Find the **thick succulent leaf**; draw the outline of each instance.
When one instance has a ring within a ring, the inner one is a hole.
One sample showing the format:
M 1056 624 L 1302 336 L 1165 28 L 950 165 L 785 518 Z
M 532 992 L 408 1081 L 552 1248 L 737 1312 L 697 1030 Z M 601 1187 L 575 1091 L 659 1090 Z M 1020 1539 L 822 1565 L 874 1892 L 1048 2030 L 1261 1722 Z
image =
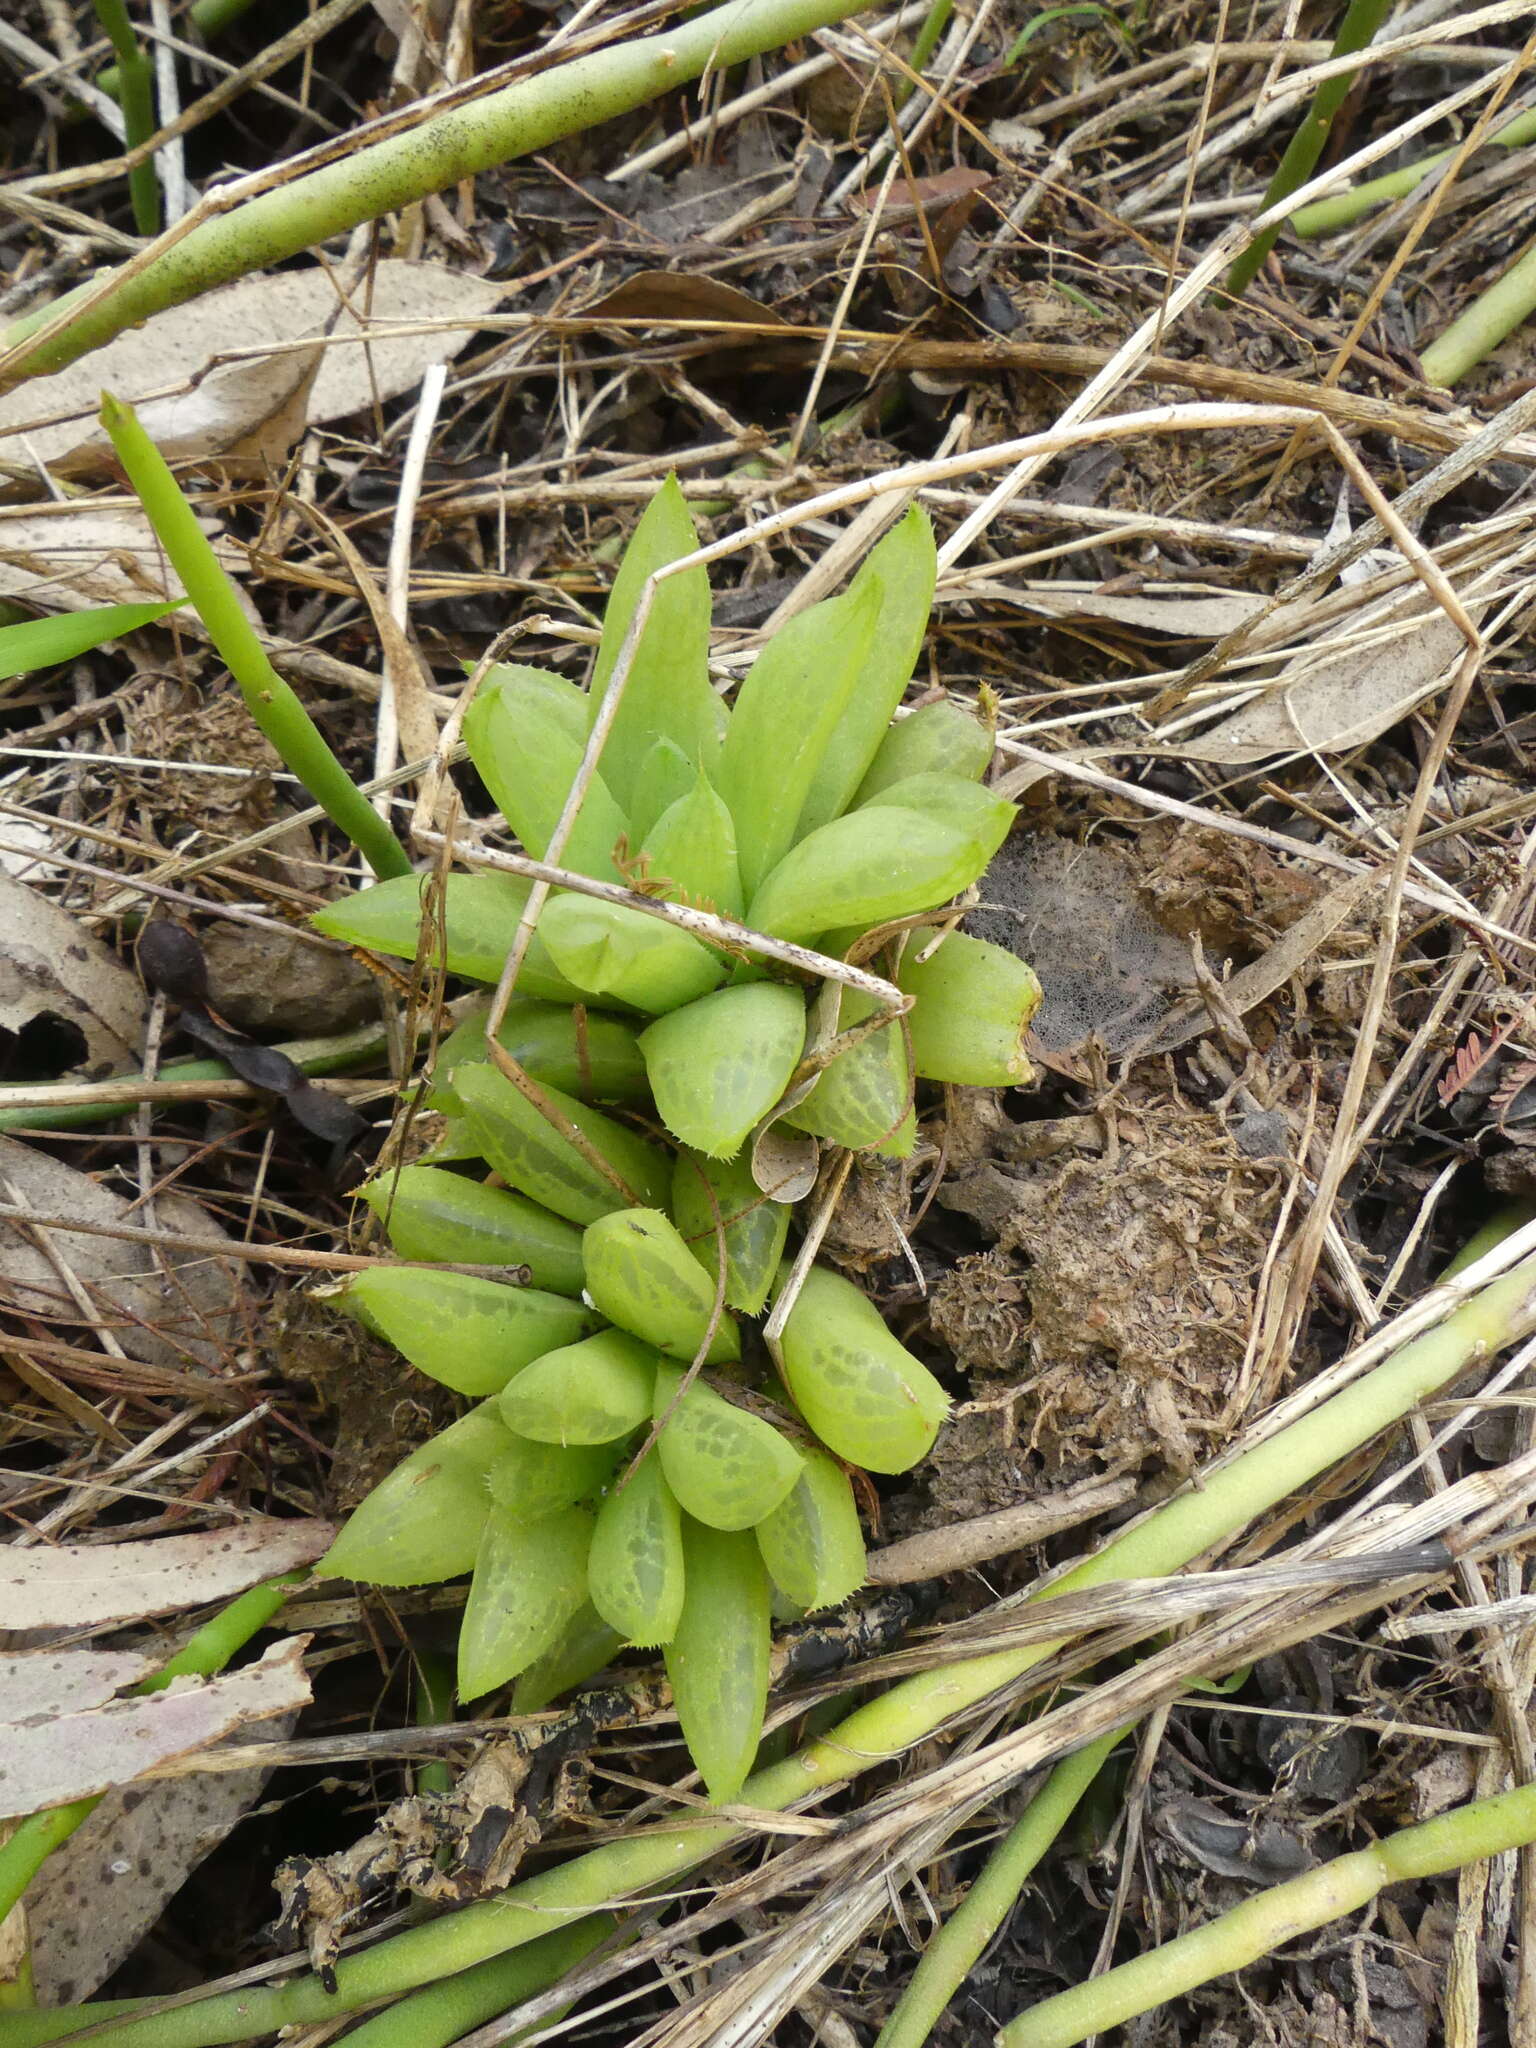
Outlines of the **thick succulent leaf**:
M 1010 950 L 962 933 L 950 933 L 929 960 L 920 961 L 922 933 L 910 939 L 898 973 L 898 985 L 916 999 L 908 1017 L 916 1071 L 926 1078 L 964 1085 L 999 1087 L 1028 1084 L 1034 1073 L 1024 1049 L 1025 1032 L 1042 994 L 1033 970 Z
M 771 1645 L 770 1585 L 752 1533 L 725 1534 L 684 1520 L 685 1600 L 676 1634 L 664 1654 L 678 1716 L 691 1755 L 713 1800 L 725 1803 L 741 1792 L 759 1747 L 767 1699 Z
M 494 691 L 512 687 L 526 695 L 537 696 L 543 717 L 554 721 L 567 740 L 575 742 L 579 750 L 584 747 L 589 725 L 589 706 L 586 690 L 555 671 L 523 664 L 495 664 L 488 671 L 481 684 L 482 691 Z M 473 664 L 465 663 L 466 673 L 472 672 Z
M 663 738 L 655 741 L 645 754 L 638 772 L 628 807 L 635 831 L 641 839 L 647 837 L 669 808 L 689 792 L 701 771 L 683 749 L 670 740 Z M 723 705 L 717 717 L 724 716 Z
M 415 1164 L 383 1175 L 361 1188 L 361 1196 L 385 1225 L 393 1249 L 404 1259 L 435 1263 L 527 1265 L 532 1286 L 561 1295 L 579 1295 L 583 1274 L 580 1231 L 572 1224 L 525 1197 L 440 1168 Z
M 587 995 L 604 998 L 655 1015 L 689 1002 L 719 984 L 728 969 L 724 957 L 682 929 L 630 907 L 564 891 L 548 900 L 539 928 L 550 957 L 570 983 Z
M 684 1596 L 684 1570 L 680 1509 L 653 1450 L 622 1485 L 611 1490 L 598 1509 L 589 1563 L 589 1595 L 596 1610 L 626 1641 L 650 1649 L 672 1641 L 680 1619 Z
M 609 1444 L 623 1438 L 651 1418 L 659 1353 L 626 1331 L 605 1330 L 579 1343 L 546 1354 L 517 1375 L 500 1397 L 500 1418 L 511 1432 L 546 1444 L 571 1445 Z
M 734 820 L 741 882 L 748 898 L 794 842 L 803 806 L 825 749 L 857 683 L 876 629 L 884 593 L 878 577 L 861 577 L 846 594 L 817 605 L 786 622 L 765 645 L 737 692 L 719 765 L 718 786 Z
M 460 1631 L 458 1650 L 458 1694 L 467 1703 L 512 1679 L 553 1648 L 585 1601 L 587 1560 L 593 1523 L 588 1511 L 574 1508 L 538 1521 L 519 1520 L 493 1508 L 486 1522 Z
M 800 1454 L 769 1421 L 736 1406 L 699 1379 L 677 1400 L 685 1375 L 675 1366 L 665 1362 L 657 1368 L 654 1399 L 656 1419 L 671 1412 L 657 1443 L 662 1469 L 681 1506 L 697 1520 L 721 1531 L 751 1528 L 778 1505 L 794 1485 L 801 1469 Z
M 600 1617 L 589 1602 L 583 1604 L 552 1647 L 533 1661 L 515 1680 L 512 1697 L 512 1713 L 519 1715 L 538 1713 L 560 1695 L 583 1684 L 606 1667 L 623 1647 L 623 1639 Z
M 855 795 L 852 808 L 857 808 L 898 783 L 918 774 L 941 773 L 979 782 L 990 764 L 994 750 L 993 736 L 980 720 L 946 697 L 918 709 L 891 727 L 882 741 L 869 770 Z
M 640 1043 L 658 1110 L 669 1131 L 684 1143 L 715 1158 L 733 1157 L 755 1125 L 781 1097 L 803 1051 L 806 1026 L 804 998 L 800 991 L 775 982 L 760 981 L 718 990 L 658 1019 L 641 1034 Z
M 675 1225 L 657 1209 L 625 1208 L 597 1220 L 586 1230 L 583 1247 L 587 1292 L 602 1314 L 614 1323 L 674 1357 L 692 1361 L 709 1328 L 716 1290 L 688 1249 Z M 733 1318 L 723 1313 L 710 1345 L 707 1363 L 725 1363 L 740 1357 L 740 1335 Z
M 707 570 L 696 566 L 659 584 L 600 764 L 609 787 L 634 818 L 635 828 L 642 836 L 654 819 L 640 817 L 631 801 L 644 762 L 656 740 L 671 740 L 695 767 L 711 771 L 718 751 L 723 712 L 708 678 L 710 595 Z M 669 476 L 647 507 L 626 549 L 608 603 L 590 691 L 589 721 L 596 716 L 648 576 L 658 569 L 698 548 L 697 536 L 676 476 Z
M 668 806 L 644 840 L 648 879 L 654 884 L 666 883 L 665 895 L 672 901 L 685 901 L 728 918 L 739 919 L 744 906 L 734 821 L 729 808 L 704 774 L 699 773 L 688 790 Z
M 750 1161 L 744 1154 L 728 1161 L 713 1161 L 686 1148 L 680 1152 L 674 1169 L 671 1203 L 673 1219 L 713 1289 L 718 1271 L 717 1218 L 724 1228 L 727 1266 L 726 1305 L 750 1315 L 757 1315 L 764 1306 L 786 1242 L 792 1207 L 763 1197 L 754 1180 Z
M 878 792 L 850 816 L 870 821 L 883 807 L 912 812 L 943 822 L 996 850 L 1017 815 L 1017 806 L 963 777 L 938 773 L 912 775 Z
M 825 1452 L 813 1447 L 802 1452 L 803 1466 L 795 1485 L 781 1503 L 756 1526 L 758 1544 L 772 1581 L 801 1609 L 809 1611 L 839 1604 L 863 1584 L 866 1573 L 865 1551 L 853 1489 L 845 1470 Z
M 452 1578 L 472 1568 L 491 1505 L 486 1475 L 510 1441 L 494 1403 L 483 1403 L 413 1452 L 389 1473 L 354 1510 L 328 1553 L 315 1568 L 318 1576 L 335 1576 L 388 1586 L 416 1586 Z
M 472 761 L 501 812 L 529 854 L 542 860 L 577 773 L 586 738 L 570 735 L 564 705 L 548 700 L 544 671 L 508 665 L 482 687 L 465 715 L 463 730 Z M 600 774 L 593 775 L 558 865 L 611 881 L 620 878 L 612 857 L 619 840 L 629 832 L 628 819 Z
M 489 1064 L 458 1067 L 455 1086 L 473 1135 L 483 1155 L 513 1188 L 567 1220 L 584 1225 L 624 1204 L 624 1198 L 505 1076 Z M 553 1104 L 591 1143 L 641 1201 L 654 1202 L 662 1198 L 671 1178 L 667 1155 L 600 1112 L 550 1087 L 543 1091 Z
M 628 1019 L 580 1004 L 564 1005 L 514 998 L 507 1010 L 497 1041 L 534 1080 L 585 1101 L 630 1102 L 650 1093 L 636 1027 Z M 488 1060 L 485 1009 L 478 1009 L 463 1019 L 438 1045 L 425 1107 L 455 1115 L 462 1108 L 452 1083 L 453 1070 L 463 1062 Z
M 900 1018 L 894 1019 L 842 1053 L 822 1072 L 810 1094 L 783 1115 L 785 1123 L 856 1151 L 900 1141 L 912 1101 L 912 1069 Z M 871 1016 L 880 1005 L 858 991 L 844 989 L 839 1014 L 839 1029 L 850 1029 Z
M 755 929 L 805 943 L 836 927 L 862 928 L 942 904 L 976 881 L 1006 834 L 1015 808 L 994 798 L 995 812 L 969 829 L 918 812 L 875 805 L 832 821 L 797 844 L 764 883 L 749 908 L 747 920 Z
M 418 1370 L 461 1393 L 480 1397 L 499 1392 L 517 1371 L 555 1347 L 571 1344 L 598 1326 L 599 1317 L 576 1299 L 530 1287 L 509 1286 L 473 1275 L 411 1267 L 375 1266 L 352 1277 L 342 1298 L 344 1306 L 362 1313 L 370 1326 L 388 1339 Z
M 850 804 L 874 758 L 916 666 L 931 607 L 937 568 L 936 551 L 931 525 L 922 509 L 914 504 L 870 554 L 854 582 L 879 580 L 884 592 L 877 629 L 846 708 L 823 752 L 802 811 L 796 835 L 797 839 L 838 817 Z
M 620 1442 L 559 1446 L 509 1433 L 507 1445 L 488 1472 L 488 1486 L 493 1505 L 514 1519 L 535 1520 L 598 1496 L 614 1475 L 622 1450 Z
M 427 966 L 490 985 L 498 983 L 525 907 L 532 884 L 516 876 L 484 873 L 448 875 L 443 885 L 441 931 L 434 916 L 423 955 Z M 362 889 L 316 913 L 310 922 L 324 934 L 387 956 L 415 960 L 422 943 L 423 895 L 432 877 L 406 874 Z M 519 989 L 529 997 L 566 1004 L 582 999 L 582 992 L 557 972 L 536 930 L 520 971 Z
M 949 1400 L 931 1373 L 892 1336 L 878 1310 L 856 1286 L 825 1268 L 810 1269 L 780 1336 L 785 1381 L 803 1417 L 829 1450 L 850 1463 L 885 1474 L 908 1470 L 926 1456 L 949 1409 Z

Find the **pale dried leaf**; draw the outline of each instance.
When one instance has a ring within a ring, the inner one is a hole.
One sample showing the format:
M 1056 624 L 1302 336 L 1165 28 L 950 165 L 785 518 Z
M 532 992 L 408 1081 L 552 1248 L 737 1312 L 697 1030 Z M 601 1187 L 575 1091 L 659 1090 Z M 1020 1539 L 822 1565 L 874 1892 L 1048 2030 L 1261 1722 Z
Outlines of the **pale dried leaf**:
M 1156 594 L 1154 590 L 1122 594 L 1073 589 L 1055 583 L 1013 584 L 995 578 L 962 579 L 950 595 L 1005 601 L 1054 619 L 1097 619 L 1184 638 L 1213 639 L 1237 630 L 1261 613 L 1265 599 L 1245 594 L 1194 595 L 1181 593 Z
M 136 506 L 102 506 L 85 498 L 46 509 L 31 506 L 21 513 L 0 507 L 0 597 L 55 612 L 102 605 L 162 599 L 180 595 L 179 583 L 169 574 L 151 524 Z M 222 536 L 213 521 L 199 522 L 213 538 L 215 553 L 227 573 L 237 578 L 245 572 L 245 556 Z M 256 623 L 256 612 L 237 580 L 238 599 L 247 616 Z
M 90 1996 L 129 1956 L 198 1863 L 214 1849 L 259 1798 L 270 1772 L 260 1769 L 203 1772 L 148 1782 L 108 1793 L 77 1832 L 47 1860 L 27 1891 L 36 2002 L 44 2008 L 70 2006 Z M 242 1731 L 241 1740 L 282 1740 L 292 1733 L 297 1717 L 291 1713 L 255 1722 Z
M 0 1751 L 0 1816 L 10 1817 L 92 1796 L 138 1779 L 149 1767 L 208 1748 L 252 1721 L 297 1710 L 309 1702 L 310 1688 L 302 1663 L 309 1637 L 294 1637 L 274 1646 L 257 1662 L 206 1680 L 180 1680 L 164 1691 L 122 1700 L 85 1712 L 65 1715 L 30 1727 L 7 1727 Z
M 125 1352 L 152 1364 L 215 1366 L 241 1336 L 247 1289 L 244 1263 L 97 1235 L 81 1235 L 64 1228 L 47 1228 L 47 1241 L 76 1277 Z M 31 1217 L 111 1225 L 143 1222 L 129 1202 L 80 1172 L 13 1139 L 0 1137 L 0 1201 L 23 1204 Z M 32 1315 L 78 1322 L 82 1315 L 53 1262 L 31 1229 L 0 1220 L 0 1302 Z M 196 1202 L 173 1193 L 157 1196 L 156 1221 L 165 1232 L 203 1240 L 223 1240 L 227 1234 Z
M 155 1667 L 153 1658 L 126 1650 L 68 1649 L 41 1649 L 0 1655 L 0 1724 L 24 1721 L 32 1717 L 86 1709 L 98 1705 L 148 1675 Z
M 1365 649 L 1345 649 L 1331 656 L 1314 648 L 1298 659 L 1269 690 L 1196 738 L 1171 737 L 1169 745 L 1184 757 L 1236 765 L 1299 751 L 1338 752 L 1362 745 L 1391 727 L 1440 686 L 1466 645 L 1456 626 L 1437 608 L 1429 608 L 1417 591 L 1391 614 L 1403 628 L 1399 637 Z
M 147 1011 L 138 977 L 51 898 L 7 875 L 0 874 L 0 1046 L 26 1055 L 20 1063 L 31 1077 L 54 1079 L 79 1071 L 82 1078 L 96 1079 L 137 1061 Z M 26 1033 L 25 1045 L 14 1043 Z
M 753 1178 L 758 1188 L 779 1202 L 790 1203 L 803 1200 L 814 1187 L 819 1167 L 820 1148 L 813 1136 L 776 1121 L 762 1129 L 754 1142 L 751 1161 Z
M 425 262 L 388 258 L 357 282 L 343 306 L 333 273 L 321 267 L 246 278 L 161 313 L 81 361 L 47 377 L 31 379 L 0 399 L 0 455 L 15 462 L 35 458 L 64 473 L 102 469 L 112 452 L 95 419 L 102 389 L 137 405 L 146 428 L 167 453 L 215 455 L 254 438 L 262 427 L 283 419 L 292 440 L 304 429 L 352 413 L 415 387 L 428 365 L 449 360 L 466 345 L 476 320 L 501 301 L 506 286 Z M 341 338 L 383 326 L 456 320 L 463 324 L 410 334 L 380 335 L 365 346 Z M 292 345 L 330 336 L 317 369 L 314 350 Z M 288 402 L 313 374 L 302 410 Z M 219 357 L 241 358 L 209 368 Z
M 7 1550 L 0 1572 L 0 1629 L 100 1628 L 205 1604 L 225 1602 L 257 1584 L 315 1562 L 334 1540 L 334 1527 L 320 1519 L 262 1520 L 227 1529 L 120 1543 Z

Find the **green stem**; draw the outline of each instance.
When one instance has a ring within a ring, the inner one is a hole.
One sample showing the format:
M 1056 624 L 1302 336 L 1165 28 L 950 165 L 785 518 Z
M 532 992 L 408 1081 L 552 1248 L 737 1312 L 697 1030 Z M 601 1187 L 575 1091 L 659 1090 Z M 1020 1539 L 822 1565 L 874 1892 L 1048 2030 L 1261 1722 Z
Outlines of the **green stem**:
M 492 1958 L 460 1974 L 413 1993 L 346 2036 L 347 2048 L 445 2048 L 471 2031 L 557 1983 L 580 1963 L 614 1927 L 613 1917 L 599 1913 L 542 1937 L 522 1950 Z M 525 2031 L 510 2037 L 512 2042 L 525 2038 Z
M 180 1676 L 208 1676 L 223 1669 L 233 1655 L 270 1622 L 293 1589 L 307 1582 L 308 1572 L 294 1572 L 252 1588 L 214 1615 L 156 1672 L 132 1688 L 134 1695 L 148 1695 L 163 1689 Z M 46 1858 L 72 1835 L 98 1805 L 102 1794 L 36 1813 L 21 1822 L 0 1848 L 0 1921 L 11 1911 Z
M 1124 1732 L 1116 1730 L 1059 1763 L 1015 1824 L 993 1852 L 963 1900 L 927 1946 L 906 1989 L 878 2037 L 874 2048 L 922 2048 L 953 1996 L 1015 1904 L 1025 1882 L 1056 1839 Z
M 211 40 L 249 11 L 256 0 L 196 0 L 188 10 L 184 22 L 204 41 Z M 95 83 L 100 90 L 112 97 L 119 97 L 121 76 L 118 65 L 106 67 L 97 77 Z M 130 134 L 127 138 L 131 147 L 137 138 Z
M 1395 170 L 1323 198 L 1299 210 L 1290 220 L 1291 231 L 1304 238 L 1316 237 L 1346 227 L 1377 206 L 1407 195 L 1457 152 L 1450 147 L 1418 159 Z M 1513 117 L 1486 139 L 1489 146 L 1514 147 L 1536 141 L 1536 108 Z
M 454 1719 L 454 1686 L 452 1665 L 441 1652 L 430 1650 L 416 1651 L 413 1691 L 414 1718 L 419 1726 L 450 1724 Z M 415 1791 L 419 1794 L 446 1796 L 453 1790 L 454 1778 L 451 1768 L 444 1760 L 433 1758 L 420 1765 L 415 1774 Z
M 1452 387 L 1531 314 L 1536 305 L 1536 243 L 1532 244 L 1496 282 L 1480 293 L 1422 354 L 1420 359 L 1426 383 L 1435 386 Z
M 1231 1973 L 1305 1933 L 1363 1907 L 1387 1885 L 1446 1873 L 1536 1841 L 1536 1785 L 1524 1785 L 1462 1807 L 1328 1863 L 1246 1901 L 1202 1927 L 1036 2006 L 999 2032 L 996 2048 L 1071 2048 L 1089 2036 L 1120 2025 L 1213 1978 Z
M 125 0 L 92 0 L 96 14 L 118 57 L 119 94 L 127 146 L 131 149 L 148 139 L 156 131 L 152 70 L 127 13 Z M 129 172 L 129 188 L 136 228 L 141 236 L 151 237 L 159 233 L 161 222 L 160 194 L 154 162 L 149 158 Z
M 404 1931 L 338 1963 L 334 1993 L 312 1975 L 278 1986 L 221 1993 L 147 2021 L 106 2026 L 99 2039 L 110 2048 L 206 2048 L 329 2017 L 474 1966 L 633 1893 L 663 1891 L 686 1871 L 741 1839 L 749 1831 L 732 1819 L 690 1821 L 611 1841 L 526 1880 L 499 1897 Z M 1485 1360 L 1536 1327 L 1536 1259 L 1526 1259 L 1473 1295 L 1438 1326 L 1403 1346 L 1360 1380 L 1179 1496 L 1043 1590 L 1042 1600 L 1127 1578 L 1164 1576 L 1187 1565 L 1388 1428 L 1476 1360 Z M 889 1761 L 953 1718 L 1018 1680 L 1064 1645 L 1061 1638 L 968 1659 L 910 1678 L 853 1712 L 828 1735 L 749 1779 L 740 1804 L 777 1813 Z M 88 2006 L 76 2013 L 0 2017 L 0 2048 L 27 2048 L 112 2016 Z
M 1316 166 L 1334 119 L 1357 75 L 1347 71 L 1322 81 L 1315 93 L 1306 117 L 1297 129 L 1265 193 L 1260 210 L 1266 212 L 1306 182 Z M 1335 58 L 1365 48 L 1373 39 L 1390 6 L 1390 0 L 1350 0 L 1331 50 Z M 1242 294 L 1269 254 L 1284 223 L 1277 223 L 1257 236 L 1235 259 L 1228 272 L 1225 290 L 1235 298 Z
M 0 1087 L 0 1133 L 88 1128 L 124 1117 L 135 1107 L 135 1100 L 67 1102 L 46 1106 L 15 1106 L 6 1103 L 7 1094 L 37 1094 L 37 1090 L 20 1083 L 12 1088 Z M 369 1026 L 336 1037 L 286 1042 L 273 1048 L 291 1058 L 308 1076 L 319 1077 L 371 1061 L 387 1048 L 388 1036 L 384 1026 Z M 167 1063 L 154 1078 L 166 1082 L 200 1082 L 236 1079 L 224 1061 L 194 1059 Z M 142 1080 L 144 1076 L 127 1076 L 119 1079 Z
M 104 392 L 99 414 L 129 481 L 220 656 L 233 675 L 253 719 L 309 793 L 367 859 L 381 879 L 411 873 L 411 862 L 397 839 L 348 776 L 291 687 L 277 675 L 179 484 L 129 405 Z
M 408 130 L 371 144 L 342 142 L 332 160 L 200 223 L 107 293 L 100 303 L 6 369 L 8 378 L 56 370 L 150 316 L 254 270 L 277 264 L 342 232 L 423 199 L 474 175 L 622 115 L 704 74 L 732 67 L 857 11 L 860 0 L 729 0 L 653 36 L 624 41 L 446 109 Z

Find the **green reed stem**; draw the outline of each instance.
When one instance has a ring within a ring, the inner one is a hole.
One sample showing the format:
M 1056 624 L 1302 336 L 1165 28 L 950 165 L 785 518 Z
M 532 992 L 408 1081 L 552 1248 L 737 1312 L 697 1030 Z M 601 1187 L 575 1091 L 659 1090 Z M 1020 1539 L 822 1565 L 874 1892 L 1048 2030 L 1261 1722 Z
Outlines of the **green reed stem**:
M 578 1965 L 615 1926 L 611 1915 L 597 1914 L 542 1937 L 521 1950 L 494 1957 L 462 1973 L 412 1993 L 345 2036 L 347 2048 L 445 2048 L 469 2032 L 555 1984 Z M 509 2037 L 509 2045 L 526 2038 L 525 2030 Z
M 1451 388 L 1536 310 L 1536 243 L 1532 243 L 1506 272 L 1476 297 L 1421 355 L 1420 360 L 1427 384 Z
M 1318 162 L 1333 120 L 1355 80 L 1356 73 L 1347 72 L 1326 79 L 1317 88 L 1306 117 L 1294 134 L 1264 195 L 1259 211 L 1265 212 L 1307 181 Z M 1337 57 L 1365 48 L 1373 39 L 1390 6 L 1390 0 L 1350 0 L 1330 53 Z M 1242 295 L 1274 247 L 1282 222 L 1260 233 L 1235 259 L 1228 272 L 1224 289 L 1234 298 Z
M 1328 1863 L 1246 1901 L 1212 1921 L 1098 1977 L 1044 2001 L 1005 2027 L 997 2036 L 997 2048 L 1073 2048 L 1089 2036 L 1120 2025 L 1214 1978 L 1232 1973 L 1302 1935 L 1367 1905 L 1386 1885 L 1445 1873 L 1536 1841 L 1536 1786 L 1525 1785 L 1462 1807 Z
M 194 0 L 186 14 L 183 35 L 189 29 L 206 42 L 221 33 L 257 4 L 257 0 Z M 121 75 L 117 64 L 103 70 L 94 81 L 101 91 L 115 98 L 120 97 Z M 127 139 L 130 147 L 143 138 L 130 134 Z
M 1457 153 L 1453 147 L 1435 152 L 1375 178 L 1369 179 L 1312 203 L 1290 217 L 1291 231 L 1304 238 L 1316 237 L 1347 227 L 1372 209 L 1410 193 Z M 1516 147 L 1536 141 L 1536 108 L 1513 117 L 1487 138 L 1487 146 Z
M 694 79 L 742 63 L 857 11 L 858 0 L 726 0 L 726 4 L 681 19 L 657 35 L 631 39 L 571 60 L 477 98 L 467 98 L 384 140 L 323 148 L 324 162 L 193 226 L 130 276 L 126 265 L 97 305 L 76 315 L 52 338 L 4 364 L 7 379 L 56 370 L 148 317 L 252 271 L 274 265 L 354 227 L 409 205 L 496 166 L 631 111 Z M 18 336 L 8 331 L 0 345 L 9 348 Z
M 901 1997 L 878 2037 L 874 2048 L 921 2048 L 963 1981 L 1014 1906 L 1028 1878 L 1059 1835 L 1124 1732 L 1115 1730 L 1059 1763 L 1006 1836 L 1000 1841 L 959 1906 L 932 1938 Z
M 148 139 L 156 129 L 152 68 L 128 15 L 124 0 L 92 0 L 94 10 L 117 55 L 118 97 L 122 108 L 126 143 L 130 150 Z M 158 234 L 161 224 L 160 192 L 155 165 L 151 157 L 129 171 L 129 192 L 138 234 L 148 237 Z
M 99 414 L 129 481 L 220 656 L 232 674 L 257 725 L 313 798 L 358 848 L 381 879 L 413 872 L 406 852 L 345 771 L 292 688 L 277 674 L 239 603 L 235 589 L 198 524 L 193 508 L 130 405 L 103 393 Z

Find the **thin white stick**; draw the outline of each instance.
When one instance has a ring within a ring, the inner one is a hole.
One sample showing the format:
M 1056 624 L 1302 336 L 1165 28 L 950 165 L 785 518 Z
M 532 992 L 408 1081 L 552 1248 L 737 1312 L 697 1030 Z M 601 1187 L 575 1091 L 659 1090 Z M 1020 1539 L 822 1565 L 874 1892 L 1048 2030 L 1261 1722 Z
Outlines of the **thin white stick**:
M 151 19 L 154 30 L 154 62 L 158 118 L 162 129 L 174 126 L 181 112 L 174 51 L 170 44 L 171 24 L 169 0 L 151 0 Z M 185 167 L 185 152 L 183 136 L 175 135 L 156 151 L 154 159 L 167 224 L 178 220 L 189 211 L 193 202 Z
M 415 511 L 446 380 L 447 365 L 434 363 L 426 369 L 404 458 L 386 570 L 386 600 L 391 616 L 403 634 L 408 630 L 410 569 Z M 376 733 L 374 777 L 387 776 L 396 766 L 399 748 L 399 691 L 409 680 L 401 677 L 386 648 Z M 387 793 L 375 797 L 375 808 L 385 817 L 391 805 Z

